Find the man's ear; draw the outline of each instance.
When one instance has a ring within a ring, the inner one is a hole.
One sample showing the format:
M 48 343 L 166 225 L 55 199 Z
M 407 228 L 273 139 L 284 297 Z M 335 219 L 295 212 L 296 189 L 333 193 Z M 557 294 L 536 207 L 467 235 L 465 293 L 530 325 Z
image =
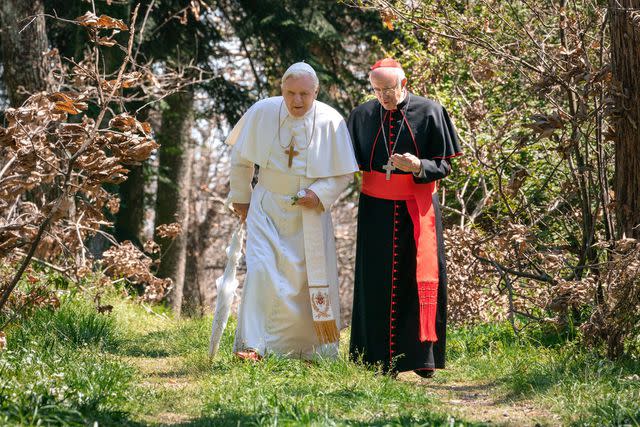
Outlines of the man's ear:
M 407 82 L 407 78 L 405 77 L 401 82 L 401 87 L 403 88 L 405 87 Z

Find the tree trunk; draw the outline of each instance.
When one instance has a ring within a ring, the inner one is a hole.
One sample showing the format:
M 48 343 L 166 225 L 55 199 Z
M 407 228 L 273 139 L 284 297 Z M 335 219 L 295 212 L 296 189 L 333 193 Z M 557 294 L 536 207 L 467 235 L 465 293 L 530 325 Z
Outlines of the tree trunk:
M 615 99 L 621 115 L 616 124 L 616 154 L 615 177 L 616 211 L 620 236 L 625 235 L 630 238 L 640 238 L 640 76 L 638 72 L 640 68 L 640 0 L 609 0 L 612 66 L 614 81 L 619 82 L 623 92 Z
M 145 197 L 145 188 L 144 165 L 129 166 L 130 171 L 127 176 L 127 180 L 119 185 L 120 205 L 120 209 L 117 214 L 114 226 L 116 239 L 120 242 L 128 240 L 141 247 L 141 239 L 143 230 L 145 207 L 144 199 Z
M 114 237 L 120 242 L 127 240 L 133 242 L 137 247 L 142 247 L 142 237 L 144 224 L 145 204 L 145 184 L 144 165 L 126 165 L 129 170 L 126 180 L 117 187 L 120 199 L 120 209 L 114 222 Z M 116 73 L 125 57 L 125 52 L 115 48 L 101 50 L 105 66 L 105 73 Z M 114 4 L 109 6 L 108 12 L 111 17 L 122 19 L 127 22 L 131 19 L 132 11 L 131 3 L 120 5 Z M 136 102 L 125 105 L 124 111 L 133 111 L 142 106 L 142 102 Z M 138 115 L 138 120 L 147 121 L 148 110 L 144 110 L 144 112 Z M 127 40 L 123 39 L 121 43 Z M 107 115 L 107 119 L 111 116 Z
M 213 247 L 217 229 L 216 225 L 222 206 L 214 201 L 207 210 L 201 223 L 194 219 L 190 224 L 187 269 L 184 289 L 183 310 L 193 315 L 203 315 L 211 299 L 216 279 L 213 269 L 208 268 L 210 261 L 216 257 L 216 251 L 224 251 L 226 247 Z M 196 211 L 196 206 L 192 203 L 192 216 Z
M 191 219 L 189 227 L 187 250 L 187 261 L 182 306 L 182 311 L 189 316 L 198 316 L 203 314 L 205 296 L 203 287 L 199 278 L 200 265 L 205 261 L 202 249 L 202 236 L 199 234 L 201 229 L 197 220 L 195 201 L 193 195 L 191 195 L 190 205 L 190 211 Z
M 161 131 L 158 136 L 160 147 L 159 157 L 160 161 L 156 206 L 156 226 L 177 222 L 182 226 L 182 233 L 172 241 L 155 236 L 162 249 L 162 257 L 158 273 L 159 277 L 170 277 L 173 281 L 173 288 L 168 297 L 170 305 L 176 316 L 180 316 L 182 304 L 186 262 L 189 220 L 189 195 L 191 183 L 191 166 L 193 154 L 192 140 L 190 135 L 193 122 L 193 93 L 175 93 L 166 98 L 167 105 L 162 114 Z
M 39 16 L 31 21 L 25 18 L 44 14 L 44 5 L 42 0 L 1 0 L 0 5 L 0 26 L 2 30 L 1 45 L 4 62 L 4 79 L 11 105 L 15 107 L 20 106 L 32 93 L 47 89 L 48 69 L 44 54 L 49 48 L 44 16 Z M 19 32 L 28 24 L 24 31 Z

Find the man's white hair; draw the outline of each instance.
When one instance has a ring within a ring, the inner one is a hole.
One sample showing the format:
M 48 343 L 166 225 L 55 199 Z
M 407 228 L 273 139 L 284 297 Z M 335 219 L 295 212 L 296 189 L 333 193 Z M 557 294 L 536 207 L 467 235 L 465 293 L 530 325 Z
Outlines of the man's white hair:
M 402 68 L 388 67 L 384 67 L 392 70 L 396 73 L 397 77 L 397 86 L 400 86 L 402 81 L 407 78 L 406 77 L 405 73 Z M 380 67 L 369 72 L 369 79 L 371 83 L 371 74 L 376 71 L 380 69 Z
M 306 75 L 311 76 L 314 82 L 314 88 L 317 89 L 319 88 L 319 80 L 314 69 L 308 64 L 303 62 L 295 63 L 288 68 L 283 75 L 281 81 L 282 86 L 288 78 L 305 76 Z

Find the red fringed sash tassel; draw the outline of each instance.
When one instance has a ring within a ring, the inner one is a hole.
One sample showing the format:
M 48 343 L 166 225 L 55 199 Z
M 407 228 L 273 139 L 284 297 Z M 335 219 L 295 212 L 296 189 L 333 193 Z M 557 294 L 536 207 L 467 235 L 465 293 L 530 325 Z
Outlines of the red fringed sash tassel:
M 436 183 L 416 184 L 411 175 L 399 174 L 391 174 L 391 180 L 387 181 L 385 174 L 374 171 L 363 173 L 362 192 L 372 197 L 390 200 L 405 200 L 414 228 L 414 239 L 416 244 L 417 254 L 416 280 L 418 287 L 418 296 L 420 307 L 420 340 L 434 342 L 438 340 L 435 327 L 439 276 L 437 253 L 437 242 L 435 222 L 435 214 L 432 202 L 432 195 L 435 191 Z

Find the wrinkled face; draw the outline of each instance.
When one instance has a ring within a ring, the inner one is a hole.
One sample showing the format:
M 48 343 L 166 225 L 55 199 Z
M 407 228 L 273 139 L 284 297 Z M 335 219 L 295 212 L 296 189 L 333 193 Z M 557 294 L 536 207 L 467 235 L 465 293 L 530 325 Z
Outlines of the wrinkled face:
M 314 79 L 308 75 L 304 75 L 300 76 L 295 76 L 287 78 L 281 87 L 283 97 L 290 114 L 295 117 L 301 117 L 310 110 L 317 95 L 318 91 L 315 87 Z
M 393 110 L 397 108 L 397 104 L 402 101 L 403 88 L 406 83 L 406 78 L 402 81 L 398 81 L 398 76 L 395 70 L 391 68 L 377 68 L 370 73 L 370 82 L 373 90 L 378 100 L 386 110 Z

